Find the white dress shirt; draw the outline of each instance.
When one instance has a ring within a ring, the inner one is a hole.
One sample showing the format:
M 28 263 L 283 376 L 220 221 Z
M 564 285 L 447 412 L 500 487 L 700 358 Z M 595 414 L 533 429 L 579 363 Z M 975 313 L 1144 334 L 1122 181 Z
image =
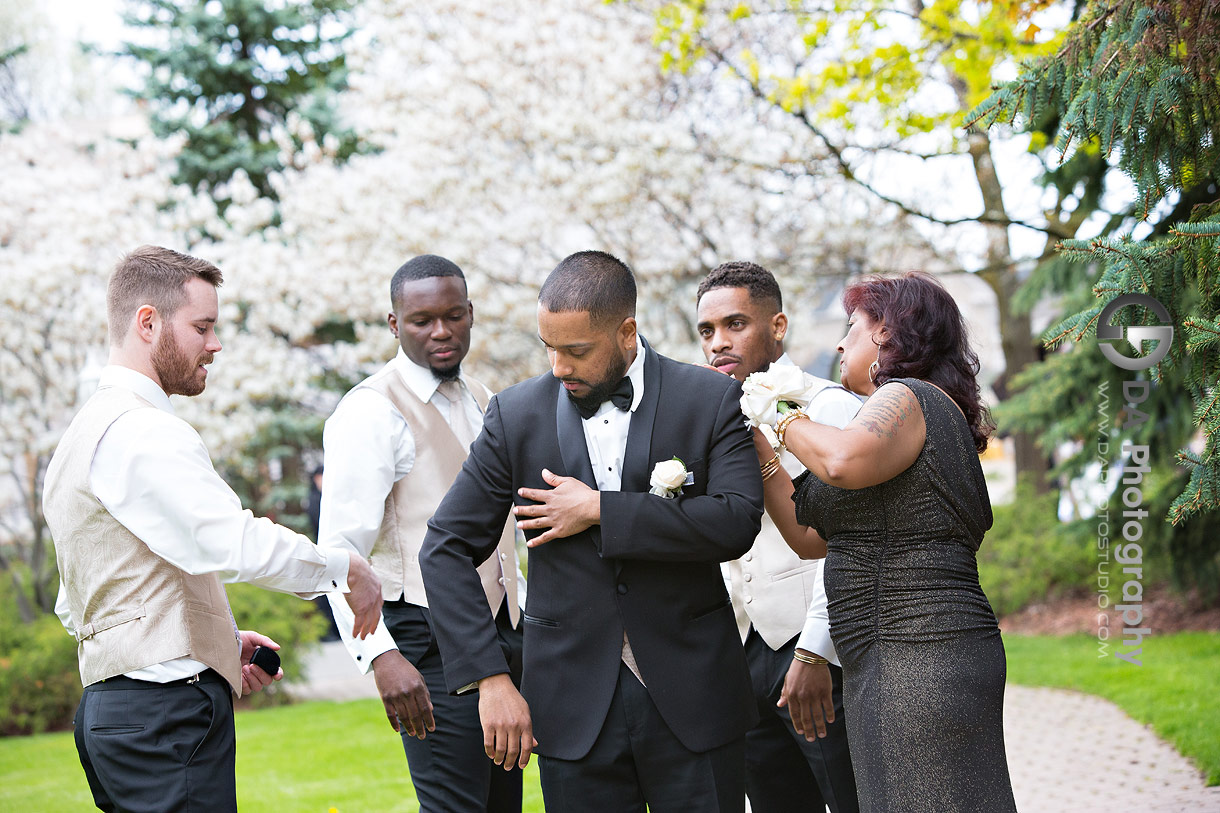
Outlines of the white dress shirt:
M 821 656 L 840 666 L 835 648 L 830 636 L 826 597 L 823 578 L 824 560 L 816 560 L 810 600 L 804 625 L 797 639 L 796 647 Z M 839 386 L 827 381 L 828 386 L 815 395 L 804 410 L 814 422 L 843 428 L 854 418 L 862 403 L 861 399 Z M 781 456 L 781 462 L 785 469 L 794 479 L 806 470 L 797 459 L 785 450 Z M 765 514 L 763 533 L 770 533 L 782 540 L 770 517 Z M 789 356 L 785 353 L 772 364 L 794 365 Z M 728 564 L 724 563 L 722 569 L 726 584 L 732 590 Z
M 637 334 L 636 355 L 625 376 L 631 381 L 633 392 L 632 401 L 628 410 L 620 410 L 610 401 L 604 402 L 593 416 L 582 420 L 584 434 L 595 481 L 599 491 L 621 491 L 622 468 L 632 415 L 639 408 L 644 392 L 644 350 Z
M 244 510 L 236 493 L 217 475 L 202 439 L 189 424 L 175 416 L 169 397 L 155 382 L 133 369 L 111 365 L 101 371 L 98 387 L 119 387 L 132 391 L 156 408 L 129 411 L 116 419 L 100 440 L 89 471 L 90 489 L 107 511 L 162 559 L 190 574 L 216 573 L 222 581 L 247 583 L 308 598 L 337 589 L 347 592 L 348 557 L 339 552 L 322 552 L 306 537 Z M 208 667 L 191 658 L 180 658 L 127 673 L 128 677 L 164 683 L 196 674 Z M 55 611 L 70 633 L 75 633 L 62 579 Z
M 599 491 L 621 491 L 622 469 L 632 416 L 640 405 L 644 391 L 644 352 L 641 339 L 637 333 L 635 358 L 627 370 L 626 376 L 632 383 L 633 397 L 628 410 L 620 410 L 609 400 L 601 404 L 597 412 L 582 422 L 586 445 L 594 475 L 594 479 Z M 640 682 L 644 682 L 624 631 L 623 655 L 622 660 Z
M 351 550 L 367 559 L 374 548 L 384 517 L 386 500 L 395 483 L 412 471 L 415 460 L 415 439 L 406 419 L 387 397 L 366 386 L 347 393 L 325 424 L 323 437 L 324 470 L 320 512 L 319 546 L 330 549 Z M 398 646 L 382 621 L 373 634 L 363 640 L 351 638 L 353 614 L 341 597 L 329 596 L 336 622 L 344 643 L 361 671 L 367 673 L 375 657 Z M 450 402 L 438 389 L 441 380 L 430 370 L 412 362 L 400 348 L 392 362 L 409 388 L 419 399 L 436 407 L 448 425 L 451 419 Z M 482 427 L 482 411 L 462 376 L 462 403 L 470 426 L 476 435 Z M 525 578 L 518 577 L 519 607 L 525 604 Z

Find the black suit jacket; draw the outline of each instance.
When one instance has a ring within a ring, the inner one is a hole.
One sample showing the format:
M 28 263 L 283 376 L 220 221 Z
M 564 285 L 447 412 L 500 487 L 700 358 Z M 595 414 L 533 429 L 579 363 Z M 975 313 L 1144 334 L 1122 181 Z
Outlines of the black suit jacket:
M 740 385 L 728 376 L 660 356 L 645 344 L 644 395 L 630 422 L 620 492 L 601 493 L 601 525 L 530 550 L 521 693 L 529 704 L 540 755 L 576 760 L 588 753 L 602 726 L 618 679 L 624 628 L 644 681 L 660 714 L 684 745 L 697 753 L 727 743 L 747 731 L 757 721 L 743 649 L 718 564 L 746 554 L 759 530 L 764 501 L 757 457 L 739 408 Z M 555 377 L 548 373 L 509 388 L 490 400 L 483 428 L 455 482 L 430 521 L 420 557 L 432 617 L 450 691 L 487 676 L 508 671 L 474 567 L 494 552 L 509 506 L 529 502 L 516 494 L 519 487 L 546 488 L 541 469 L 578 478 L 596 489 L 580 416 Z M 683 460 L 695 479 L 675 500 L 648 494 L 652 466 L 676 456 Z

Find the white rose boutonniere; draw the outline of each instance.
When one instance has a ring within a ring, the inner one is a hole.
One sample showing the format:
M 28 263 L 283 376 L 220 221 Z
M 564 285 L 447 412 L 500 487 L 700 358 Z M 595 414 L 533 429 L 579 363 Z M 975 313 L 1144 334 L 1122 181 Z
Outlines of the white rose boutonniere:
M 795 366 L 774 364 L 766 371 L 753 373 L 746 378 L 742 385 L 743 393 L 740 402 L 747 424 L 753 427 L 766 425 L 774 427 L 783 413 L 789 410 L 807 406 L 816 390 L 816 383 L 812 376 Z
M 680 459 L 676 457 L 671 459 L 659 462 L 655 465 L 650 477 L 650 489 L 649 493 L 667 499 L 671 499 L 681 494 L 683 485 L 688 484 L 688 474 L 684 462 Z

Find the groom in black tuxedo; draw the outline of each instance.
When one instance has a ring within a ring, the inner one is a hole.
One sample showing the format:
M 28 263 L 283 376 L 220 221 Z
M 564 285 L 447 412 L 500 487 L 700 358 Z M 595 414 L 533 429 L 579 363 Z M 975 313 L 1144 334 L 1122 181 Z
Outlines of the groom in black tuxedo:
M 433 516 L 419 556 L 450 691 L 479 690 L 485 750 L 497 764 L 523 766 L 537 749 L 547 811 L 741 811 L 744 806 L 744 734 L 757 720 L 745 658 L 718 563 L 743 556 L 759 531 L 763 500 L 757 457 L 739 409 L 740 385 L 728 376 L 659 356 L 636 334 L 634 278 L 626 265 L 608 254 L 588 250 L 568 257 L 550 274 L 539 293 L 538 328 L 553 369 L 506 390 L 489 402 L 481 432 L 459 476 Z M 529 540 L 528 598 L 524 618 L 524 664 L 520 694 L 514 686 L 474 567 L 493 553 L 510 506 Z M 653 467 L 677 457 L 687 470 L 681 493 L 649 494 Z

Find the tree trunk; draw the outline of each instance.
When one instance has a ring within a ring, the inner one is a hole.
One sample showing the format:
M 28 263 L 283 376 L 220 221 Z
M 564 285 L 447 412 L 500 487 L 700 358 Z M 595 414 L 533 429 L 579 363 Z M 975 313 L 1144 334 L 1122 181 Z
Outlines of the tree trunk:
M 1029 315 L 1013 312 L 1012 301 L 1020 285 L 1012 255 L 1006 226 L 994 223 L 984 225 L 987 235 L 987 266 L 980 274 L 996 295 L 1002 349 L 1006 368 L 993 384 L 996 395 L 1002 402 L 1013 392 L 1010 383 L 1015 375 L 1028 365 L 1039 360 L 1038 347 L 1032 333 Z M 1001 187 L 990 152 L 989 138 L 985 133 L 973 132 L 969 136 L 969 150 L 984 206 L 984 216 L 1006 219 Z M 1049 457 L 1037 447 L 1035 435 L 1027 432 L 1013 432 L 1016 474 L 1031 479 L 1037 493 L 1045 493 L 1049 487 L 1046 475 L 1049 469 Z

